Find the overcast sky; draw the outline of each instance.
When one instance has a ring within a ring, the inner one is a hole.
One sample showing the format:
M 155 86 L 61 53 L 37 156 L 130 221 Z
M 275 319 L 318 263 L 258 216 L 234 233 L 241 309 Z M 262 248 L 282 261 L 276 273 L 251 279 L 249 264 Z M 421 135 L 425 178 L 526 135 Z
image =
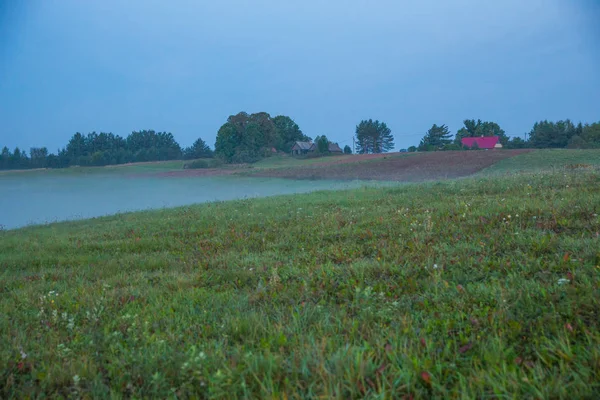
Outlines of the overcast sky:
M 349 144 L 358 121 L 370 118 L 386 121 L 395 136 L 397 149 L 416 144 L 432 123 L 447 124 L 454 133 L 467 117 L 496 121 L 512 136 L 522 136 L 536 120 L 569 118 L 585 122 L 600 121 L 600 1 L 590 0 L 244 0 L 126 0 L 0 0 L 0 146 L 47 146 L 52 151 L 63 146 L 74 132 L 106 131 L 125 136 L 133 130 L 150 129 L 172 132 L 182 145 L 189 145 L 199 136 L 212 145 L 218 129 L 230 115 L 240 111 L 290 115 L 311 138 L 322 133 L 341 144 Z

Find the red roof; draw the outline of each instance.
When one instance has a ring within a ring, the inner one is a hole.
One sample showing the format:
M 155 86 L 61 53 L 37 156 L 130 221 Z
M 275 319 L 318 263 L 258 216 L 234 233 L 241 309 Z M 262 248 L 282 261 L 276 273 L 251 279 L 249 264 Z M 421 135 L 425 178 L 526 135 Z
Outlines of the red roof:
M 462 138 L 461 141 L 462 145 L 471 148 L 476 142 L 480 149 L 493 149 L 499 141 L 499 136 L 491 136 L 489 137 L 470 137 Z

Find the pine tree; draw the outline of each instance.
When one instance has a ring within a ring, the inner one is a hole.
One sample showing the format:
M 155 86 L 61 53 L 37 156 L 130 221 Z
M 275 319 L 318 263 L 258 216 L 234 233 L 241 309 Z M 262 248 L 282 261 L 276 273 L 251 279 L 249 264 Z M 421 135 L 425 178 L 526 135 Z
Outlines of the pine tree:
M 433 151 L 442 149 L 446 145 L 452 143 L 451 134 L 448 127 L 445 125 L 438 126 L 436 123 L 428 131 L 423 138 L 420 143 L 418 149 L 421 151 Z
M 394 148 L 394 139 L 391 131 L 384 122 L 370 120 L 362 120 L 356 128 L 357 150 L 358 154 L 377 153 L 382 153 L 390 151 Z

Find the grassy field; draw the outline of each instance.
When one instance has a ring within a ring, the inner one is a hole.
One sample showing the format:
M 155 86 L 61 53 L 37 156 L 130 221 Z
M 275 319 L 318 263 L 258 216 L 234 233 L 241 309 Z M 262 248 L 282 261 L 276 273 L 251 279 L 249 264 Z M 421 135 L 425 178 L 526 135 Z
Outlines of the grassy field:
M 584 169 L 600 166 L 600 150 L 586 150 L 548 149 L 543 150 L 538 150 L 515 157 L 505 159 L 498 162 L 482 171 L 485 174 L 497 174 L 548 171 L 565 168 L 576 169 Z
M 95 174 L 118 173 L 124 174 L 157 173 L 175 170 L 182 170 L 186 161 L 180 160 L 172 161 L 145 162 L 97 167 L 74 167 L 54 169 L 44 169 L 22 170 L 15 171 L 9 170 L 0 171 L 0 176 L 20 176 L 25 177 L 29 176 L 50 175 L 64 175 L 87 174 Z
M 600 392 L 600 171 L 596 168 L 562 168 L 541 172 L 498 177 L 493 175 L 443 182 L 220 203 L 0 232 L 0 398 L 53 396 L 93 398 L 121 397 L 370 398 L 595 398 Z M 566 165 L 577 163 L 578 154 L 569 156 Z

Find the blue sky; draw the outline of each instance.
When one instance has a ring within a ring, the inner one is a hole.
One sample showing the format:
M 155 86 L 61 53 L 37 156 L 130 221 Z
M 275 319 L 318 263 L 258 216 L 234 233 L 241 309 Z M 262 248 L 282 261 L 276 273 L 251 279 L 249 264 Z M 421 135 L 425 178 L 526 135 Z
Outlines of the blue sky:
M 125 136 L 133 130 L 148 129 L 171 131 L 182 145 L 189 145 L 199 136 L 212 145 L 217 131 L 227 117 L 240 111 L 290 115 L 310 137 L 323 134 L 343 145 L 350 142 L 356 125 L 361 119 L 383 119 L 394 132 L 397 149 L 416 144 L 432 123 L 447 124 L 454 133 L 466 117 L 496 121 L 512 136 L 522 136 L 536 120 L 569 118 L 585 122 L 600 121 L 600 26 L 600 2 L 591 0 L 330 0 L 326 1 L 240 0 L 127 0 L 30 0 L 26 1 L 0 1 L 0 145 L 15 147 L 47 146 L 52 151 L 65 144 L 74 132 L 106 131 Z

